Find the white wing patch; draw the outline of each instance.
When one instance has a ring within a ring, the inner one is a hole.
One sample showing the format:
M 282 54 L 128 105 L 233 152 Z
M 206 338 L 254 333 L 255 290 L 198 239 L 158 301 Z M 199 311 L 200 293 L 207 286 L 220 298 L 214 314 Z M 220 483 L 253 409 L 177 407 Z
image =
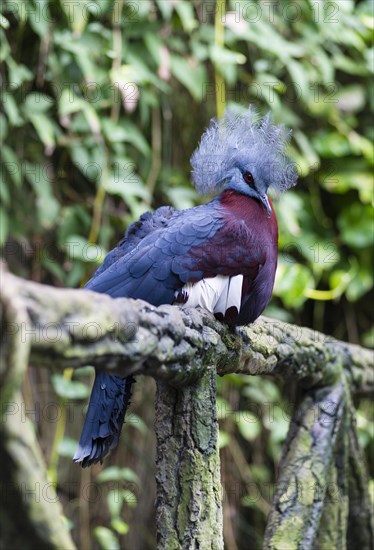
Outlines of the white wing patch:
M 220 275 L 215 277 L 203 279 L 195 283 L 186 283 L 183 288 L 175 293 L 176 298 L 181 292 L 188 298 L 182 306 L 189 307 L 201 307 L 213 313 L 221 313 L 224 317 L 227 310 L 231 307 L 236 307 L 237 311 L 240 311 L 242 291 L 243 276 L 239 275 L 231 277 Z

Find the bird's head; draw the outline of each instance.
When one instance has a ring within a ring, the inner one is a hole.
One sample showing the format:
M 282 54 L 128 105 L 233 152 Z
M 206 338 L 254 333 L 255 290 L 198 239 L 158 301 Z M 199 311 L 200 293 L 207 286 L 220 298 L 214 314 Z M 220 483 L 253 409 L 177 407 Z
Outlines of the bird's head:
M 214 118 L 203 135 L 200 144 L 191 157 L 192 177 L 196 188 L 198 192 L 210 194 L 218 193 L 226 189 L 231 189 L 260 201 L 266 209 L 270 217 L 271 209 L 267 194 L 270 187 L 281 192 L 296 184 L 297 176 L 294 164 L 284 155 L 291 133 L 283 125 L 279 126 L 274 124 L 270 113 L 260 120 L 252 106 L 245 113 L 237 115 L 227 110 L 219 123 Z

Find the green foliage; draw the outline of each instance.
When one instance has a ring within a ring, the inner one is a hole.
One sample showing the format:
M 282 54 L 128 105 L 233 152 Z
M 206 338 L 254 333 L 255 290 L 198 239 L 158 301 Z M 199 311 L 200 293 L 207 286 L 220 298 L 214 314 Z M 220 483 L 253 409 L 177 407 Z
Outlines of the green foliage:
M 119 468 L 115 466 L 107 468 L 103 471 L 97 476 L 97 481 L 101 483 L 108 481 L 128 481 L 136 483 L 139 483 L 139 479 L 135 473 L 131 469 L 127 468 Z
M 57 395 L 62 398 L 71 400 L 78 399 L 85 399 L 89 396 L 90 392 L 86 385 L 81 382 L 66 379 L 63 375 L 54 374 L 51 379 L 53 387 Z
M 58 448 L 58 452 L 61 457 L 72 458 L 70 457 L 74 455 L 78 442 L 76 440 L 66 437 L 61 440 L 61 441 Z
M 97 476 L 96 481 L 101 484 L 108 482 L 117 482 L 114 489 L 110 490 L 107 494 L 107 504 L 110 516 L 110 525 L 111 529 L 104 527 L 97 527 L 94 532 L 95 536 L 104 550 L 115 548 L 120 548 L 119 536 L 128 534 L 129 526 L 121 517 L 123 506 L 126 505 L 131 508 L 137 507 L 137 498 L 133 491 L 127 488 L 120 488 L 120 482 L 126 481 L 139 484 L 139 479 L 135 473 L 129 468 L 119 468 L 115 466 L 109 466 Z
M 273 299 L 266 313 L 281 319 L 307 325 L 340 338 L 373 345 L 373 330 L 370 323 L 370 300 L 372 289 L 373 200 L 372 177 L 373 159 L 371 113 L 373 107 L 371 34 L 373 26 L 372 0 L 320 2 L 310 0 L 263 2 L 227 1 L 223 41 L 215 24 L 214 2 L 150 0 L 135 2 L 104 0 L 69 2 L 48 0 L 4 1 L 0 5 L 0 48 L 3 112 L 0 116 L 2 163 L 0 175 L 0 242 L 11 268 L 29 277 L 59 286 L 79 286 L 101 262 L 106 252 L 120 239 L 127 225 L 146 210 L 167 203 L 184 209 L 200 202 L 190 185 L 188 160 L 208 119 L 225 105 L 254 103 L 263 112 L 271 109 L 276 120 L 294 128 L 289 152 L 297 164 L 301 180 L 296 188 L 274 199 L 279 225 L 279 265 Z M 271 381 L 242 379 L 237 376 L 220 383 L 221 444 L 224 462 L 232 451 L 241 479 L 262 483 L 271 479 L 273 462 L 278 460 L 288 421 L 282 415 L 267 422 L 263 403 L 283 403 L 278 387 Z M 123 492 L 115 510 L 108 494 L 109 528 L 95 525 L 94 535 L 102 548 L 120 548 L 119 538 L 127 533 L 128 525 L 120 518 L 122 504 L 130 502 Z M 55 376 L 52 384 L 63 402 L 87 397 L 84 383 Z M 112 465 L 101 473 L 97 482 L 120 480 L 135 482 L 133 470 Z M 243 502 L 265 517 L 268 509 L 265 498 L 244 498 Z M 364 444 L 372 445 L 365 419 L 369 414 L 364 406 L 359 426 Z M 70 451 L 76 436 L 59 441 L 61 457 Z M 150 433 L 142 427 L 136 433 L 139 438 Z M 242 535 L 248 547 L 247 532 Z
M 38 242 L 55 238 L 56 250 L 41 261 L 41 277 L 62 285 L 75 286 L 102 261 L 106 250 L 113 245 L 128 224 L 145 210 L 168 202 L 182 208 L 197 202 L 189 187 L 187 159 L 214 108 L 215 95 L 223 102 L 255 103 L 263 110 L 271 109 L 277 121 L 291 125 L 295 136 L 290 149 L 302 176 L 298 188 L 275 200 L 280 228 L 280 262 L 271 313 L 284 317 L 278 306 L 285 307 L 297 321 L 309 322 L 301 309 L 307 300 L 338 300 L 332 308 L 338 310 L 342 301 L 363 302 L 373 284 L 370 268 L 370 248 L 373 242 L 371 169 L 373 160 L 369 120 L 371 2 L 335 2 L 329 7 L 309 0 L 297 5 L 280 2 L 273 9 L 260 3 L 250 11 L 246 2 L 231 2 L 225 21 L 225 46 L 214 40 L 213 13 L 205 4 L 147 2 L 138 5 L 112 1 L 83 3 L 72 10 L 65 3 L 31 0 L 28 11 L 15 2 L 2 4 L 1 58 L 4 62 L 4 114 L 1 123 L 4 161 L 0 191 L 3 202 L 0 227 L 1 241 L 27 239 L 31 248 Z M 187 117 L 174 100 L 177 92 L 180 106 L 192 104 L 196 117 Z M 171 142 L 185 152 L 176 165 L 171 157 Z M 370 328 L 364 312 L 358 319 L 360 333 L 365 334 Z M 214 82 L 212 69 L 225 77 Z M 176 131 L 170 134 L 170 112 Z M 90 249 L 90 243 L 98 244 L 100 248 Z
M 94 529 L 94 535 L 103 550 L 120 550 L 120 544 L 116 536 L 113 531 L 103 526 L 99 526 Z

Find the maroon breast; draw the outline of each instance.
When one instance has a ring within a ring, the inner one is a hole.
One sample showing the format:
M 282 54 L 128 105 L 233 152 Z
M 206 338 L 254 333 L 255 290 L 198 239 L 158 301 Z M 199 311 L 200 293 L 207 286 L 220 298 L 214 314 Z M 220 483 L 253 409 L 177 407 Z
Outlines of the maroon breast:
M 271 298 L 277 265 L 278 249 L 278 226 L 273 206 L 270 201 L 273 212 L 269 218 L 263 205 L 258 201 L 235 192 L 230 189 L 222 194 L 221 203 L 225 210 L 228 221 L 234 220 L 243 222 L 243 228 L 238 238 L 238 247 L 243 249 L 243 254 L 236 254 L 236 268 L 244 275 L 243 282 L 241 307 L 236 318 L 232 322 L 237 325 L 249 324 L 255 321 L 263 311 Z

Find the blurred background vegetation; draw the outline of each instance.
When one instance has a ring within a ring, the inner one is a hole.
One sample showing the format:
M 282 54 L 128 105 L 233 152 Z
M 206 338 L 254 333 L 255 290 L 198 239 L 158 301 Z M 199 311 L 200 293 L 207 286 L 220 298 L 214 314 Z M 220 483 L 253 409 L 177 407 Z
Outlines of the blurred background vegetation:
M 302 1 L 144 0 L 137 2 L 118 0 L 18 0 L 4 1 L 0 7 L 2 110 L 0 117 L 2 147 L 0 232 L 3 253 L 13 273 L 55 286 L 80 287 L 100 264 L 106 252 L 120 239 L 127 225 L 145 211 L 167 203 L 183 209 L 208 199 L 197 196 L 189 181 L 189 158 L 211 117 L 221 113 L 227 104 L 256 105 L 263 114 L 271 109 L 276 120 L 294 128 L 290 153 L 299 166 L 299 186 L 274 200 L 280 229 L 280 258 L 274 296 L 266 314 L 284 321 L 305 325 L 347 341 L 373 346 L 374 334 L 370 318 L 372 303 L 373 186 L 372 175 L 373 46 L 373 5 L 371 0 Z M 154 486 L 153 381 L 139 379 L 119 448 L 104 464 L 82 471 L 70 461 L 83 421 L 92 373 L 90 367 L 49 379 L 48 373 L 32 368 L 24 385 L 25 410 L 35 423 L 52 479 L 57 484 L 65 515 L 80 548 L 154 549 Z M 274 487 L 277 466 L 297 388 L 285 387 L 271 380 L 230 375 L 219 380 L 218 408 L 220 417 L 224 495 L 224 532 L 227 549 L 259 548 Z M 370 463 L 374 449 L 370 402 L 362 400 L 357 414 L 360 437 Z

